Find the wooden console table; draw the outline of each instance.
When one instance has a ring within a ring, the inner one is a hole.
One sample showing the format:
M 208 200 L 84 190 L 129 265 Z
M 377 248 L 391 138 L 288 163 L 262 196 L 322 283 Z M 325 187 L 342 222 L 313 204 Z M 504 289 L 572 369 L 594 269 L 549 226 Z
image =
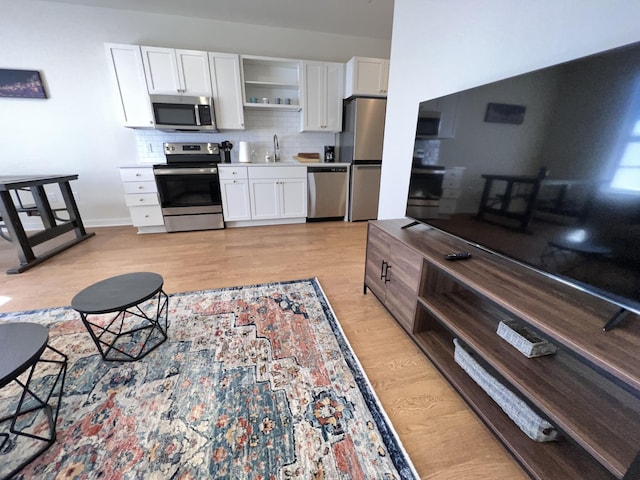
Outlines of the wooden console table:
M 78 178 L 78 175 L 58 175 L 56 176 L 0 176 L 0 227 L 7 229 L 6 238 L 12 242 L 17 249 L 20 262 L 19 266 L 7 270 L 8 275 L 20 273 L 44 261 L 62 251 L 94 235 L 86 232 L 70 186 L 69 182 Z M 44 187 L 48 184 L 58 184 L 69 220 L 59 220 L 49 202 Z M 42 254 L 36 255 L 32 248 L 71 231 L 75 231 L 75 238 Z M 19 215 L 22 211 L 30 215 L 37 215 L 41 218 L 44 229 L 28 236 Z M 33 197 L 34 205 L 23 205 L 17 196 L 21 190 L 28 190 Z
M 409 219 L 370 221 L 368 229 L 364 290 L 373 292 L 444 377 L 532 478 L 542 480 L 586 479 L 593 480 L 617 479 L 634 480 L 640 477 L 640 318 L 636 318 L 607 333 L 602 331 L 603 325 L 618 310 L 616 306 L 503 258 L 480 249 L 425 225 L 403 229 Z M 465 344 L 474 358 L 533 410 L 548 420 L 560 434 L 557 441 L 537 442 L 529 438 L 454 360 L 454 337 Z M 558 347 L 557 354 L 528 359 L 496 334 L 499 321 L 510 321 L 521 323 Z M 463 261 L 446 261 L 442 255 L 456 251 L 470 251 L 473 257 Z

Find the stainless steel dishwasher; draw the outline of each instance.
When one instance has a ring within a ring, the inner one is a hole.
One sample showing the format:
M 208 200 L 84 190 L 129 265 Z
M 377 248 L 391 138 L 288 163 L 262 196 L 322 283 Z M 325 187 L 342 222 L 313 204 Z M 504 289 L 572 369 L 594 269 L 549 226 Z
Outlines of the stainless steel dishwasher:
M 308 185 L 308 219 L 329 219 L 344 218 L 346 215 L 346 208 L 349 177 L 349 166 L 328 166 L 319 166 L 307 167 Z

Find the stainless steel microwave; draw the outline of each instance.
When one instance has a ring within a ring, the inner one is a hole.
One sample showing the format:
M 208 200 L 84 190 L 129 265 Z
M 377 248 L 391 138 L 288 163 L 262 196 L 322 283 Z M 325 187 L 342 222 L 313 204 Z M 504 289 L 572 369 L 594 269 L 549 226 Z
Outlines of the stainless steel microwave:
M 155 128 L 160 130 L 177 131 L 200 131 L 217 132 L 213 102 L 211 97 L 178 96 L 168 95 L 150 95 L 150 100 L 152 108 Z

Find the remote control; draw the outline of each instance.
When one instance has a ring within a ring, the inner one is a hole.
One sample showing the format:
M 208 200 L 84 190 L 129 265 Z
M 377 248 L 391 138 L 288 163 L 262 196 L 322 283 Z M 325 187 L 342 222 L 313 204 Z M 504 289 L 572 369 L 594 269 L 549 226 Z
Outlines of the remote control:
M 467 252 L 457 252 L 455 253 L 449 253 L 444 255 L 445 260 L 462 260 L 471 258 L 471 253 Z

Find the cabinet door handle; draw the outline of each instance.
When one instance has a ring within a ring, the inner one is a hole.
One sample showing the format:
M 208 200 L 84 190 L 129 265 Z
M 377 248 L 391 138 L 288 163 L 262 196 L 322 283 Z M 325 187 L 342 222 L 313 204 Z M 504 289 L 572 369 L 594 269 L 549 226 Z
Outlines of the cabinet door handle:
M 389 272 L 390 274 L 389 270 L 391 267 L 387 261 L 382 260 L 381 269 L 381 275 L 380 279 L 387 283 L 390 281 Z

